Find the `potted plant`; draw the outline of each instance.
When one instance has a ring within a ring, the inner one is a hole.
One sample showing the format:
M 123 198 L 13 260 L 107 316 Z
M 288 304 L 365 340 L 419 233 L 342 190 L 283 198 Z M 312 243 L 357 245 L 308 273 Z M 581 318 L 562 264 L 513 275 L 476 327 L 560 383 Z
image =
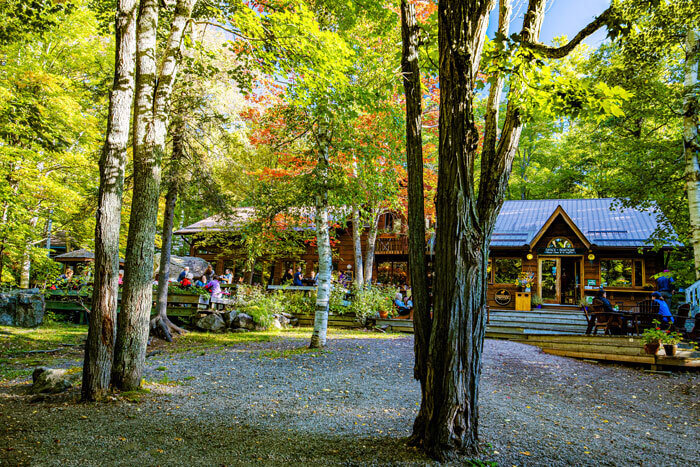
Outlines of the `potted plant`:
M 659 351 L 661 344 L 662 340 L 666 335 L 665 331 L 661 330 L 660 326 L 660 322 L 657 320 L 653 320 L 654 327 L 645 329 L 641 336 L 644 343 L 644 348 L 646 353 L 652 355 L 656 355 Z
M 662 338 L 661 342 L 663 343 L 664 349 L 667 356 L 675 356 L 677 351 L 677 344 L 681 342 L 682 340 L 680 333 L 667 330 Z
M 531 301 L 532 307 L 537 308 L 542 308 L 543 301 L 541 297 L 537 294 L 533 294 L 531 297 Z

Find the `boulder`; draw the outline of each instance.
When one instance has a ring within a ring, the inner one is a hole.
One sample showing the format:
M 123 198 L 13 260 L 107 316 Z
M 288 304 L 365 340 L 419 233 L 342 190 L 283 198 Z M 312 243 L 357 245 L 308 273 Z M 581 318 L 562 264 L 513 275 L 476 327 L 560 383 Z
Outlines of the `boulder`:
M 285 316 L 287 314 L 283 313 L 280 313 L 282 314 L 275 314 L 274 317 L 280 324 L 282 327 L 286 327 L 290 325 L 291 317 Z
M 30 389 L 30 393 L 35 394 L 53 394 L 63 392 L 70 388 L 72 384 L 66 374 L 66 370 L 54 369 L 43 367 L 38 367 L 33 371 L 32 376 L 33 383 Z
M 232 327 L 237 328 L 242 328 L 246 329 L 251 330 L 255 329 L 255 324 L 252 317 L 245 313 L 239 313 L 234 319 L 232 323 Z
M 289 320 L 293 318 L 293 315 L 285 312 L 281 312 L 280 315 L 288 319 Z
M 200 319 L 196 322 L 196 326 L 203 330 L 210 331 L 214 332 L 219 331 L 225 328 L 225 324 L 223 318 L 219 314 L 213 313 L 215 314 L 210 314 Z
M 169 270 L 169 279 L 176 281 L 179 275 L 183 270 L 185 266 L 190 268 L 189 272 L 193 274 L 194 278 L 201 277 L 210 264 L 205 260 L 201 258 L 189 256 L 171 256 Z M 154 255 L 154 275 L 158 272 L 160 261 L 160 252 Z
M 276 318 L 273 318 L 270 328 L 276 329 L 280 330 L 284 328 L 279 318 L 275 317 Z
M 0 294 L 0 325 L 7 325 L 23 327 L 34 327 L 38 326 L 43 322 L 45 311 L 45 303 L 44 298 L 38 289 L 27 289 L 25 290 L 16 290 Z
M 236 317 L 239 313 L 239 311 L 235 310 L 230 310 L 230 311 L 223 312 L 222 317 L 227 328 L 228 327 L 232 327 L 234 321 Z

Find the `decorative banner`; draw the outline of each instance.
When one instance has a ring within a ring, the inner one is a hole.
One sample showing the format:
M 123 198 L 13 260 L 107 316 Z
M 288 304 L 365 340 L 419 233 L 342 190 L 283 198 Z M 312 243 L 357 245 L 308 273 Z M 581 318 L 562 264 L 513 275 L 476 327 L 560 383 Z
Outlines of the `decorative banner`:
M 496 292 L 495 297 L 495 302 L 499 305 L 504 306 L 508 305 L 511 301 L 511 295 L 509 291 L 505 289 L 501 289 Z

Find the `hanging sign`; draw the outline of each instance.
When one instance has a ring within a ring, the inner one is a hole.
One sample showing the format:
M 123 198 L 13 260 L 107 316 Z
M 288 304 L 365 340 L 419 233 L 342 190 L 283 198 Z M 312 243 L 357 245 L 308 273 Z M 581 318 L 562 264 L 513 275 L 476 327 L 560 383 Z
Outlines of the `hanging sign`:
M 566 248 L 549 247 L 543 248 L 538 249 L 538 254 L 543 255 L 561 256 L 576 255 L 580 255 L 586 252 L 586 249 L 576 248 Z
M 494 299 L 495 301 L 498 305 L 504 306 L 508 305 L 511 301 L 511 295 L 509 291 L 505 289 L 501 289 L 496 292 Z

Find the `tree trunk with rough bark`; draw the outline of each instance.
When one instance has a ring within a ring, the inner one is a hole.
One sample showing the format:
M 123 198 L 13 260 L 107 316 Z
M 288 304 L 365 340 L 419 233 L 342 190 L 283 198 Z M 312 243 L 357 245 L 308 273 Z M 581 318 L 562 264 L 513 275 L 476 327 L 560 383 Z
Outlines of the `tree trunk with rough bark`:
M 355 273 L 354 282 L 357 289 L 363 287 L 364 283 L 362 247 L 362 243 L 361 236 L 363 228 L 363 224 L 361 220 L 360 212 L 358 208 L 353 208 L 352 229 Z
M 377 234 L 378 234 L 378 226 L 381 209 L 377 208 L 372 210 L 371 215 L 371 222 L 368 230 L 367 239 L 367 245 L 365 253 L 364 268 L 364 282 L 371 285 L 373 277 L 373 268 Z
M 426 366 L 431 328 L 430 307 L 427 284 L 427 276 L 425 256 L 425 226 L 422 140 L 422 99 L 419 62 L 420 30 L 415 17 L 415 7 L 406 0 L 401 0 L 402 50 L 402 69 L 406 106 L 406 147 L 408 190 L 408 240 L 409 270 L 414 311 L 413 316 L 415 339 L 414 378 L 420 382 L 422 395 L 419 413 L 414 423 L 413 432 L 409 444 L 415 444 L 422 439 L 426 424 L 425 408 Z
M 331 130 L 329 121 L 325 117 L 319 125 L 318 133 L 318 162 L 315 170 L 322 185 L 315 197 L 315 223 L 319 261 L 317 278 L 317 294 L 314 323 L 314 328 L 310 343 L 310 348 L 320 348 L 326 345 L 330 291 L 331 287 L 332 253 L 330 243 L 328 208 L 328 194 L 326 186 L 326 181 L 328 176 Z
M 81 397 L 83 401 L 93 401 L 103 397 L 109 388 L 116 333 L 115 328 L 118 290 L 119 252 L 119 237 L 123 188 L 134 86 L 136 41 L 136 20 L 138 8 L 138 0 L 119 0 L 116 18 L 116 32 L 115 69 L 105 141 L 100 161 L 100 182 L 95 233 L 95 255 L 94 286 L 83 370 Z
M 687 34 L 685 47 L 686 55 L 684 67 L 683 131 L 686 187 L 687 191 L 694 253 L 694 262 L 696 273 L 696 279 L 700 279 L 700 101 L 699 97 L 700 91 L 700 36 L 697 31 L 690 30 Z
M 136 93 L 134 120 L 134 187 L 128 238 L 122 310 L 119 316 L 114 364 L 112 374 L 112 384 L 120 390 L 131 390 L 139 388 L 145 357 L 152 297 L 152 280 L 154 245 L 161 174 L 161 163 L 165 148 L 165 139 L 169 115 L 169 102 L 173 84 L 177 74 L 184 31 L 196 0 L 177 0 L 170 31 L 159 73 L 156 61 L 156 34 L 159 8 L 157 0 L 142 0 L 137 29 L 137 60 Z
M 160 262 L 158 274 L 159 278 L 169 278 L 170 272 L 170 262 L 172 249 L 173 231 L 176 205 L 181 183 L 180 174 L 185 153 L 184 140 L 185 126 L 184 119 L 180 116 L 174 128 L 172 139 L 172 153 L 167 178 L 168 190 L 166 196 L 163 218 L 162 238 Z M 158 282 L 156 309 L 156 316 L 150 320 L 150 333 L 172 343 L 172 333 L 181 334 L 187 332 L 170 321 L 167 315 L 168 281 L 162 279 Z
M 485 323 L 488 254 L 491 235 L 504 199 L 513 160 L 522 129 L 519 103 L 522 86 L 515 78 L 509 87 L 509 100 L 500 136 L 498 132 L 498 112 L 503 78 L 498 71 L 491 86 L 485 119 L 484 137 L 477 199 L 474 168 L 480 138 L 474 121 L 473 92 L 490 12 L 496 0 L 439 1 L 438 7 L 440 100 L 438 189 L 436 199 L 437 222 L 435 252 L 434 311 L 428 354 L 424 398 L 425 432 L 415 432 L 412 441 L 423 446 L 427 453 L 438 460 L 447 460 L 458 454 L 475 455 L 478 451 L 478 396 Z M 544 14 L 545 0 L 529 0 L 520 35 L 521 43 L 550 58 L 562 58 L 587 36 L 602 26 L 610 15 L 610 8 L 588 25 L 567 44 L 556 49 L 537 43 Z M 510 0 L 500 0 L 499 29 L 507 31 L 510 14 Z

